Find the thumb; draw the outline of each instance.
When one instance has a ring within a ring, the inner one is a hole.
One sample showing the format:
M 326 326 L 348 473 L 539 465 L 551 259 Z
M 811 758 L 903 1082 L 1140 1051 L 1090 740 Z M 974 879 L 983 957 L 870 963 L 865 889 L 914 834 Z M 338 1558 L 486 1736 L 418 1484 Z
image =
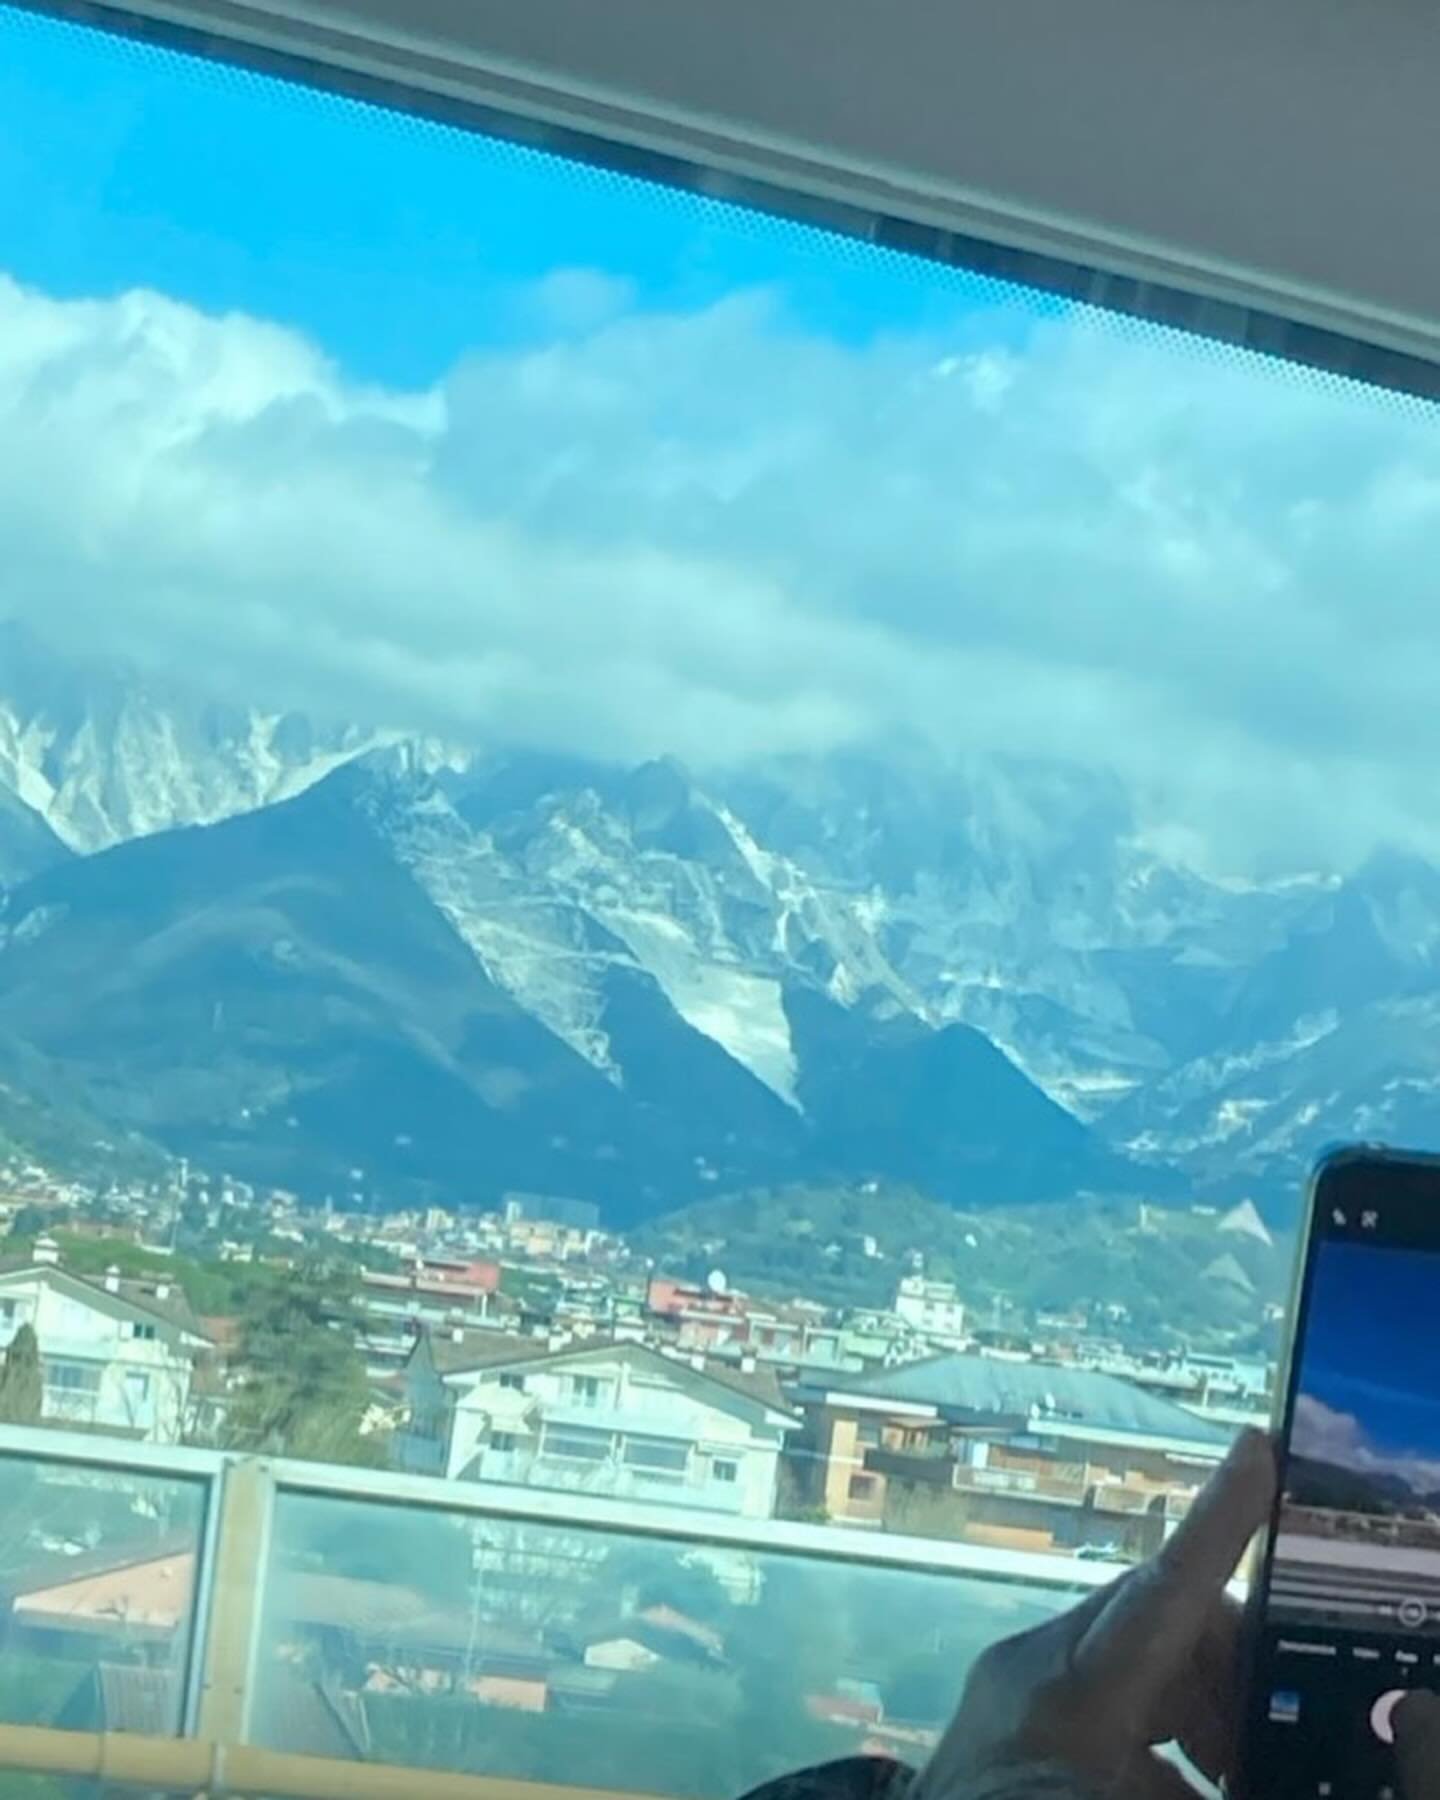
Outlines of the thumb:
M 1440 1698 L 1428 1691 L 1417 1690 L 1400 1703 L 1394 1714 L 1395 1748 L 1405 1800 L 1440 1800 Z

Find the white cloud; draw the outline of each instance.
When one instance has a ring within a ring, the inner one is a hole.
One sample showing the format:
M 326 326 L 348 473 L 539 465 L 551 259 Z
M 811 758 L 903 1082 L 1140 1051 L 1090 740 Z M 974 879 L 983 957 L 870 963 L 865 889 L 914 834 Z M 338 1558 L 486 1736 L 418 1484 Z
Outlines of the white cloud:
M 210 318 L 154 295 L 62 304 L 0 280 L 0 604 L 70 644 L 110 647 L 226 685 L 232 694 L 426 730 L 634 757 L 670 749 L 696 762 L 918 736 L 949 749 L 1045 754 L 1115 767 L 1137 793 L 1148 827 L 1220 866 L 1351 860 L 1385 839 L 1440 852 L 1429 770 L 1440 751 L 1440 431 L 1426 409 L 1072 314 L 1017 333 L 1014 319 L 846 346 L 798 331 L 775 296 L 751 292 L 687 316 L 641 312 L 623 282 L 562 270 L 533 296 L 543 337 L 469 358 L 433 392 L 400 395 L 356 386 L 293 332 L 245 317 Z
M 1368 1454 L 1358 1420 L 1354 1415 L 1330 1407 L 1312 1396 L 1301 1394 L 1295 1400 L 1290 1446 L 1297 1455 L 1351 1467 L 1365 1466 L 1358 1460 Z
M 1419 1492 L 1432 1492 L 1440 1488 L 1440 1459 L 1406 1451 L 1382 1450 L 1375 1445 L 1354 1414 L 1330 1407 L 1313 1396 L 1302 1394 L 1296 1397 L 1290 1447 L 1300 1456 L 1334 1464 L 1359 1473 L 1391 1475 L 1406 1481 Z

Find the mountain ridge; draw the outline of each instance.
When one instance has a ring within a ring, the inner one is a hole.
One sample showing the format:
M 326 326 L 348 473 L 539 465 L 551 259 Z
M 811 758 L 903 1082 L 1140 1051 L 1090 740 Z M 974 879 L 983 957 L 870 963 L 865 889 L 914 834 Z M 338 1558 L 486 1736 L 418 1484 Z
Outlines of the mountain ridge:
M 227 1172 L 364 1203 L 380 1195 L 464 1192 L 487 1199 L 512 1186 L 598 1198 L 616 1223 L 708 1191 L 796 1174 L 865 1173 L 911 1147 L 916 1121 L 871 1121 L 868 1141 L 849 1144 L 786 1101 L 675 1008 L 648 968 L 603 942 L 593 996 L 610 1055 L 589 1057 L 497 982 L 396 845 L 396 826 L 450 811 L 436 782 L 357 761 L 293 798 L 222 822 L 143 837 L 40 874 L 9 894 L 0 941 L 0 1007 L 18 1035 L 66 1068 L 95 1105 L 122 1125 Z M 943 1121 L 944 1187 L 963 1193 L 978 1169 L 1010 1199 L 1053 1189 L 1056 1179 L 1120 1179 L 1124 1168 L 989 1045 L 982 1113 L 951 1085 Z M 848 1111 L 846 1094 L 887 1085 L 875 1068 L 906 1047 L 878 1041 L 869 1016 L 820 996 L 843 1023 L 848 1058 L 837 1074 L 809 1076 L 825 1120 Z M 1022 1137 L 1046 1123 L 1066 1158 L 1022 1156 Z M 482 839 L 469 847 L 482 867 L 501 856 Z M 792 988 L 781 999 L 788 1019 L 802 1003 Z M 915 1022 L 926 1046 L 947 1040 Z
M 0 891 L 69 857 L 72 853 L 41 815 L 10 790 L 0 786 Z
M 67 865 L 184 827 L 217 829 L 346 781 L 384 850 L 494 988 L 612 1089 L 625 1083 L 611 1025 L 629 1019 L 631 1060 L 648 1061 L 634 1038 L 634 996 L 644 991 L 653 1018 L 705 1040 L 774 1101 L 773 1130 L 815 1115 L 858 1156 L 866 1107 L 899 1141 L 908 1095 L 931 1095 L 906 1123 L 933 1147 L 947 1141 L 947 1080 L 984 1085 L 979 1039 L 1086 1132 L 1083 1176 L 1067 1165 L 1066 1131 L 1050 1117 L 1033 1156 L 1026 1129 L 1008 1154 L 1032 1172 L 1050 1155 L 1052 1183 L 1127 1180 L 1158 1195 L 1192 1187 L 1218 1203 L 1253 1195 L 1271 1218 L 1293 1215 L 1304 1165 L 1321 1143 L 1358 1134 L 1440 1146 L 1440 874 L 1416 856 L 1380 850 L 1347 877 L 1321 871 L 1269 882 L 1218 881 L 1164 859 L 1145 843 L 1122 785 L 1103 771 L 995 756 L 938 763 L 907 744 L 701 772 L 664 758 L 629 768 L 562 753 L 440 745 L 420 735 L 212 705 L 172 680 L 68 658 L 0 625 L 0 891 L 9 887 L 12 960 L 16 895 Z M 855 1035 L 865 1067 L 889 1069 L 888 1087 L 827 1112 L 848 1077 L 825 1020 Z M 945 1179 L 944 1155 L 918 1152 L 902 1165 L 906 1180 Z M 829 1058 L 831 1087 L 819 1098 L 807 1062 Z

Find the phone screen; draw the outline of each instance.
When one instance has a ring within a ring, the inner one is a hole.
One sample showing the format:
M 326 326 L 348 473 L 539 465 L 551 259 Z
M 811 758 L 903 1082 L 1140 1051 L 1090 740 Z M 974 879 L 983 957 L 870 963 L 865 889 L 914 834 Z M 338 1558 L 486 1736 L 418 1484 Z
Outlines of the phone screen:
M 1242 1793 L 1256 1800 L 1306 1795 L 1311 1800 L 1400 1800 L 1393 1747 L 1393 1710 L 1409 1687 L 1440 1689 L 1440 1167 L 1425 1161 L 1347 1157 L 1321 1169 L 1315 1186 L 1281 1432 L 1280 1493 L 1254 1606 L 1250 1706 L 1242 1758 Z

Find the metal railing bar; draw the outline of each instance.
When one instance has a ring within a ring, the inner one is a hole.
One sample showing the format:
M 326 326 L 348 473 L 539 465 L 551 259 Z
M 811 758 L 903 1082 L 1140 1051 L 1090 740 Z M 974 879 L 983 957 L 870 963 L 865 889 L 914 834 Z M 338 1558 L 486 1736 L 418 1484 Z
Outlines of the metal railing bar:
M 706 1547 L 738 1549 L 854 1565 L 870 1565 L 1063 1589 L 1094 1588 L 1114 1579 L 1122 1566 L 1030 1551 L 1010 1550 L 850 1526 L 771 1519 L 748 1519 L 601 1496 L 496 1483 L 457 1483 L 424 1476 L 277 1461 L 270 1465 L 279 1499 L 289 1495 L 321 1496 L 461 1514 L 515 1524 L 674 1540 Z
M 618 1791 L 306 1756 L 237 1744 L 0 1725 L 0 1768 L 92 1779 L 110 1788 L 232 1796 L 242 1800 L 263 1796 L 271 1800 L 413 1800 L 422 1791 L 426 1800 L 642 1800 L 641 1796 Z
M 744 1518 L 576 1492 L 491 1483 L 461 1483 L 435 1477 L 282 1459 L 264 1460 L 277 1492 L 374 1502 L 514 1523 L 671 1540 L 703 1546 L 779 1554 L 852 1565 L 867 1565 L 1068 1590 L 1100 1586 L 1113 1579 L 1123 1565 L 894 1533 L 860 1526 Z M 231 1453 L 158 1446 L 96 1444 L 88 1437 L 36 1428 L 0 1427 L 0 1454 L 150 1474 L 215 1478 L 259 1460 Z
M 0 1427 L 0 1457 L 83 1464 L 94 1469 L 212 1480 L 222 1474 L 227 1458 L 223 1452 L 177 1445 L 159 1445 L 47 1427 L 4 1425 Z

